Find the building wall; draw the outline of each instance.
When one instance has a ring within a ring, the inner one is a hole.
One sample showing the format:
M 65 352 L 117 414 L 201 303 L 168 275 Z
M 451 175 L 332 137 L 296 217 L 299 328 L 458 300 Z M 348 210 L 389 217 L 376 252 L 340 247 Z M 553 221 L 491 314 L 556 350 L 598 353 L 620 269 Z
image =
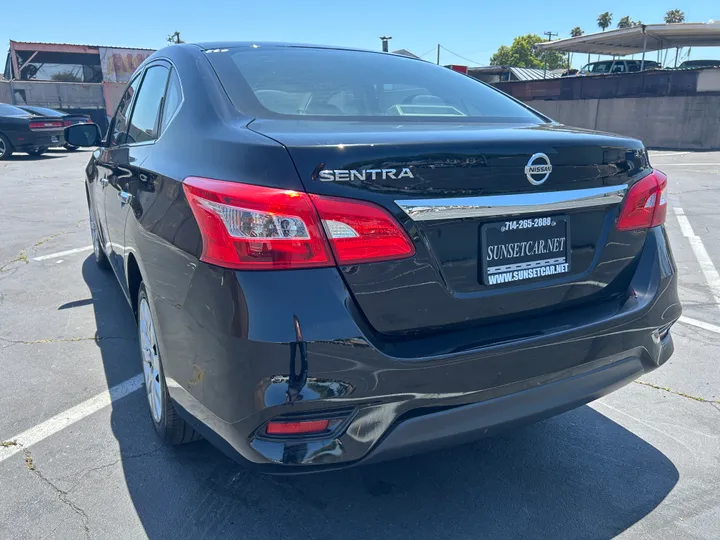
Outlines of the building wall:
M 0 103 L 11 103 L 11 94 L 10 85 L 9 81 L 0 81 Z
M 75 109 L 105 109 L 104 97 L 101 83 L 72 83 L 29 81 L 14 81 L 15 103 L 47 107 L 66 110 Z
M 639 97 L 631 98 L 570 100 L 545 101 L 535 100 L 526 103 L 530 106 L 557 121 L 570 126 L 592 129 L 635 137 L 643 141 L 646 146 L 654 148 L 694 150 L 720 150 L 720 95 L 696 95 L 690 96 Z
M 616 75 L 585 77 L 570 77 L 552 80 L 496 83 L 497 87 L 553 119 L 566 125 L 616 133 L 641 139 L 648 147 L 696 150 L 720 150 L 720 69 L 675 71 L 662 70 Z

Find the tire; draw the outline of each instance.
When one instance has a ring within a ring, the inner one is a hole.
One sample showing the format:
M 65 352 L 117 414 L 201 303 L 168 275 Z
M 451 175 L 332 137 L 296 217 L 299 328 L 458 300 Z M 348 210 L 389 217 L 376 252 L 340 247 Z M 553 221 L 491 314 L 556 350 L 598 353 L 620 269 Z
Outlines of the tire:
M 138 334 L 143 367 L 144 385 L 152 422 L 156 432 L 163 441 L 175 445 L 187 443 L 198 440 L 202 437 L 183 419 L 179 416 L 169 395 L 162 365 L 162 357 L 157 339 L 152 315 L 145 286 L 141 283 L 139 289 L 137 306 Z
M 0 160 L 4 160 L 9 158 L 12 154 L 14 150 L 12 145 L 6 136 L 0 133 Z
M 66 143 L 64 146 L 64 147 L 67 151 L 72 152 L 77 151 L 79 147 L 71 145 Z
M 39 156 L 43 154 L 47 151 L 47 148 L 43 147 L 38 148 L 26 151 L 28 155 L 36 157 Z
M 89 216 L 94 258 L 97 265 L 99 267 L 103 270 L 110 270 L 110 265 L 109 260 L 102 246 L 99 232 L 93 208 L 88 200 Z

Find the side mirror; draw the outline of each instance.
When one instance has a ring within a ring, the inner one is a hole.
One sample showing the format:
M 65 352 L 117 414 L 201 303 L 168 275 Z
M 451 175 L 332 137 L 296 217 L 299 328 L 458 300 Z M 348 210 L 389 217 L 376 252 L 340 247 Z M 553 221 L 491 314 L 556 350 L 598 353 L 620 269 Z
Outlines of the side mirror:
M 97 124 L 90 123 L 88 124 L 78 124 L 67 127 L 64 131 L 65 142 L 73 146 L 84 147 L 94 147 L 102 145 L 102 136 L 99 128 Z

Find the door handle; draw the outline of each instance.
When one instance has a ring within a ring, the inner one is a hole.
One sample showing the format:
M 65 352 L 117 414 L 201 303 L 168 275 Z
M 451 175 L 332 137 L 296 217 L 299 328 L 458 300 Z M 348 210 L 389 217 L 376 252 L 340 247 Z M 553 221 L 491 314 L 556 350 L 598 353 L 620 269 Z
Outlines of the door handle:
M 101 177 L 99 180 L 100 185 L 104 188 L 105 187 L 107 186 L 109 182 L 107 178 L 105 177 Z
M 118 194 L 119 199 L 120 197 L 121 207 L 122 207 L 131 202 L 133 196 L 129 193 L 124 191 L 120 191 Z

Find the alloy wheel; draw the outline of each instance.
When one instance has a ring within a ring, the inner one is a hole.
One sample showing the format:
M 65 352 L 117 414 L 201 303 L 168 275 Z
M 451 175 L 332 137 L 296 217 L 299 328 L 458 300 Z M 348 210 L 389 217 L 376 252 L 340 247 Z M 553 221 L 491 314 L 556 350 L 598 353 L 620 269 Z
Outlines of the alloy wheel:
M 139 308 L 140 343 L 142 356 L 144 377 L 147 397 L 154 421 L 159 424 L 163 417 L 163 406 L 159 351 L 157 341 L 154 325 L 148 303 L 146 298 L 142 298 Z
M 94 211 L 91 205 L 89 210 L 90 218 L 90 226 L 93 248 L 94 256 L 99 259 L 101 255 L 101 248 L 97 229 L 97 225 L 95 220 Z

